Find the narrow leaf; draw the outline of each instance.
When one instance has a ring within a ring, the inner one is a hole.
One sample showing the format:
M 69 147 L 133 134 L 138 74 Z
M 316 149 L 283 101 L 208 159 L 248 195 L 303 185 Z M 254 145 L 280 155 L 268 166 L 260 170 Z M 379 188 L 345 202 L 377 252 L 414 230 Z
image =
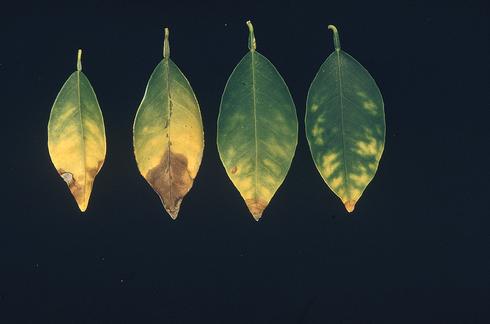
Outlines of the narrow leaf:
M 104 163 L 106 152 L 106 141 L 103 117 L 94 91 L 88 79 L 82 71 L 81 60 L 81 50 L 78 51 L 77 71 L 72 73 L 59 92 L 52 108 L 48 125 L 48 148 L 51 159 L 59 174 L 68 186 L 82 212 L 86 210 L 95 178 Z
M 155 68 L 148 83 L 145 94 L 136 114 L 133 129 L 134 151 L 139 171 L 159 196 L 166 210 L 173 219 L 177 218 L 180 207 L 181 201 L 191 188 L 199 169 L 203 154 L 204 142 L 203 126 L 199 106 L 195 95 L 187 79 L 170 58 L 169 31 L 165 27 L 164 58 Z
M 385 140 L 385 126 L 384 103 L 380 92 L 374 80 L 365 68 L 352 57 L 340 48 L 339 36 L 336 28 L 330 24 L 329 29 L 333 30 L 335 50 L 322 65 L 311 85 L 308 93 L 305 123 L 306 133 L 312 156 L 317 168 L 324 180 L 330 188 L 343 202 L 347 211 L 352 212 L 361 195 L 376 173 L 381 156 L 383 152 Z
M 256 51 L 256 44 L 252 24 L 248 20 L 249 34 L 249 51 L 234 69 L 226 85 L 222 98 L 218 120 L 217 143 L 220 157 L 229 177 L 242 196 L 254 218 L 258 220 L 275 193 L 284 180 L 292 162 L 297 142 L 298 123 L 294 103 L 284 81 L 276 69 L 268 59 Z

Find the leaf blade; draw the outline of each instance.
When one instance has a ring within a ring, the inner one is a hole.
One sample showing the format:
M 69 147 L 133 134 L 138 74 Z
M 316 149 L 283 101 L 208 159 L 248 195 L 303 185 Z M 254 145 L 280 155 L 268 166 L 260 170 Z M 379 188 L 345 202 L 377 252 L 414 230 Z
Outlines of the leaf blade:
M 79 51 L 78 69 L 70 75 L 58 94 L 52 107 L 48 124 L 48 148 L 51 159 L 59 174 L 67 184 L 79 207 L 82 212 L 86 211 L 93 186 L 94 179 L 100 170 L 104 162 L 106 153 L 106 140 L 103 116 L 94 91 L 88 79 L 81 70 L 80 56 L 82 51 Z
M 218 119 L 217 144 L 221 160 L 230 179 L 240 193 L 255 220 L 259 220 L 264 210 L 284 180 L 289 169 L 297 143 L 297 130 L 298 126 L 295 107 L 288 89 L 283 79 L 269 60 L 256 51 L 256 46 L 253 29 L 249 23 L 250 32 L 249 41 L 250 50 L 237 65 L 230 76 L 223 92 Z
M 164 48 L 165 57 L 156 67 L 151 75 L 143 98 L 136 115 L 133 126 L 133 134 L 134 152 L 139 171 L 158 195 L 162 203 L 173 220 L 177 218 L 180 207 L 181 201 L 191 188 L 199 169 L 202 158 L 204 146 L 204 135 L 201 115 L 197 99 L 188 81 L 178 67 L 169 57 L 168 32 L 166 32 L 166 42 Z
M 337 30 L 333 26 L 336 50 L 327 58 L 320 68 L 311 85 L 308 94 L 305 121 L 306 133 L 311 153 L 317 169 L 328 186 L 342 201 L 349 212 L 353 211 L 356 203 L 376 173 L 384 149 L 385 135 L 385 127 L 384 104 L 381 93 L 373 78 L 365 68 L 351 56 L 340 49 Z

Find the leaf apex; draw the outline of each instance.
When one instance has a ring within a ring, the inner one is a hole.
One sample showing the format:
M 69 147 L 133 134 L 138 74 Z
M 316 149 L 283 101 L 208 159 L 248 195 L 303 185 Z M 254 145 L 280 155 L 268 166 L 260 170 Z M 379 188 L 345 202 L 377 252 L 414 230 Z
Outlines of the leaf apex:
M 177 216 L 178 218 L 179 209 L 173 210 L 168 209 L 166 208 L 167 213 L 169 214 L 172 219 L 172 220 L 176 220 Z
M 182 199 L 181 199 L 177 201 L 176 201 L 174 205 L 170 206 L 171 205 L 167 206 L 167 205 L 162 199 L 162 202 L 166 211 L 173 220 L 177 220 L 176 219 L 178 216 Z
M 355 205 L 357 201 L 353 200 L 349 200 L 344 203 L 344 205 L 346 209 L 349 213 L 353 212 L 355 208 Z
M 80 201 L 76 199 L 76 196 L 75 199 L 79 208 L 82 213 L 84 213 L 86 210 L 88 206 L 88 201 L 82 200 Z
M 259 220 L 262 216 L 264 210 L 267 206 L 267 204 L 262 201 L 253 199 L 247 199 L 245 202 L 250 212 L 256 221 L 260 221 Z

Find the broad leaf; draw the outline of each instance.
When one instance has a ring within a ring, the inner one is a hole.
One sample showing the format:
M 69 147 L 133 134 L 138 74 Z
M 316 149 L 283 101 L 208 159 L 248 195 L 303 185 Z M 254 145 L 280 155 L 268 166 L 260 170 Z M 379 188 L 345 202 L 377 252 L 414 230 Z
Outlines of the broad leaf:
M 313 159 L 319 172 L 329 187 L 342 201 L 349 212 L 353 211 L 356 203 L 375 174 L 384 148 L 385 138 L 385 120 L 383 98 L 374 80 L 365 68 L 352 57 L 341 49 L 337 29 L 330 24 L 329 29 L 333 30 L 334 36 L 335 50 L 322 65 L 311 85 L 308 93 L 305 123 L 307 137 Z
M 170 58 L 170 49 L 168 39 L 169 30 L 165 27 L 164 58 L 155 68 L 148 83 L 145 94 L 136 115 L 133 128 L 134 151 L 139 171 L 159 196 L 166 210 L 173 219 L 177 217 L 180 207 L 181 201 L 191 188 L 200 166 L 202 158 L 204 145 L 203 128 L 200 110 L 196 97 L 187 79 Z
M 297 143 L 298 123 L 294 104 L 286 84 L 278 72 L 269 60 L 256 51 L 256 44 L 252 24 L 248 21 L 249 31 L 249 51 L 234 69 L 226 85 L 222 98 L 218 120 L 217 143 L 220 156 L 229 177 L 241 194 L 254 218 L 258 221 L 264 210 L 285 178 L 290 167 Z
M 67 184 L 79 207 L 82 212 L 86 210 L 95 178 L 104 163 L 106 152 L 106 141 L 103 117 L 94 91 L 89 81 L 81 69 L 81 49 L 78 53 L 77 71 L 72 73 L 61 89 L 52 108 L 48 125 L 48 148 L 51 159 L 59 174 Z

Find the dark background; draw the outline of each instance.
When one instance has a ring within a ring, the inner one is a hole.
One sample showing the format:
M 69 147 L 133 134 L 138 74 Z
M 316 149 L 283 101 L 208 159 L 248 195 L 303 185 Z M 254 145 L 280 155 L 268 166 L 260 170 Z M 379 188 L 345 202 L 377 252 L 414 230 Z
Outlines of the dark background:
M 2 168 L 0 234 L 0 323 L 475 323 L 489 323 L 490 296 L 489 135 L 489 9 L 486 3 L 371 2 L 307 1 L 198 3 L 163 1 L 143 4 L 76 1 L 59 5 L 18 3 L 2 4 L 0 27 L 0 100 L 2 139 Z M 286 80 L 295 102 L 300 123 L 298 148 L 289 174 L 259 222 L 255 222 L 222 167 L 216 148 L 216 122 L 221 95 L 229 74 L 247 50 L 247 18 L 255 25 L 258 51 L 270 59 Z M 387 127 L 386 147 L 376 176 L 351 214 L 346 213 L 339 199 L 327 188 L 312 162 L 304 133 L 305 103 L 308 87 L 321 63 L 334 48 L 329 23 L 339 27 L 342 47 L 364 65 L 376 80 L 384 97 Z M 163 27 L 170 26 L 172 57 L 190 81 L 200 103 L 205 127 L 205 152 L 198 178 L 184 202 L 178 219 L 172 222 L 155 194 L 139 174 L 132 152 L 132 123 L 150 74 L 162 57 Z M 70 193 L 52 165 L 47 151 L 47 124 L 51 106 L 64 81 L 76 67 L 76 49 L 84 48 L 83 68 L 95 88 L 105 120 L 109 154 L 98 176 L 87 212 L 81 215 Z

